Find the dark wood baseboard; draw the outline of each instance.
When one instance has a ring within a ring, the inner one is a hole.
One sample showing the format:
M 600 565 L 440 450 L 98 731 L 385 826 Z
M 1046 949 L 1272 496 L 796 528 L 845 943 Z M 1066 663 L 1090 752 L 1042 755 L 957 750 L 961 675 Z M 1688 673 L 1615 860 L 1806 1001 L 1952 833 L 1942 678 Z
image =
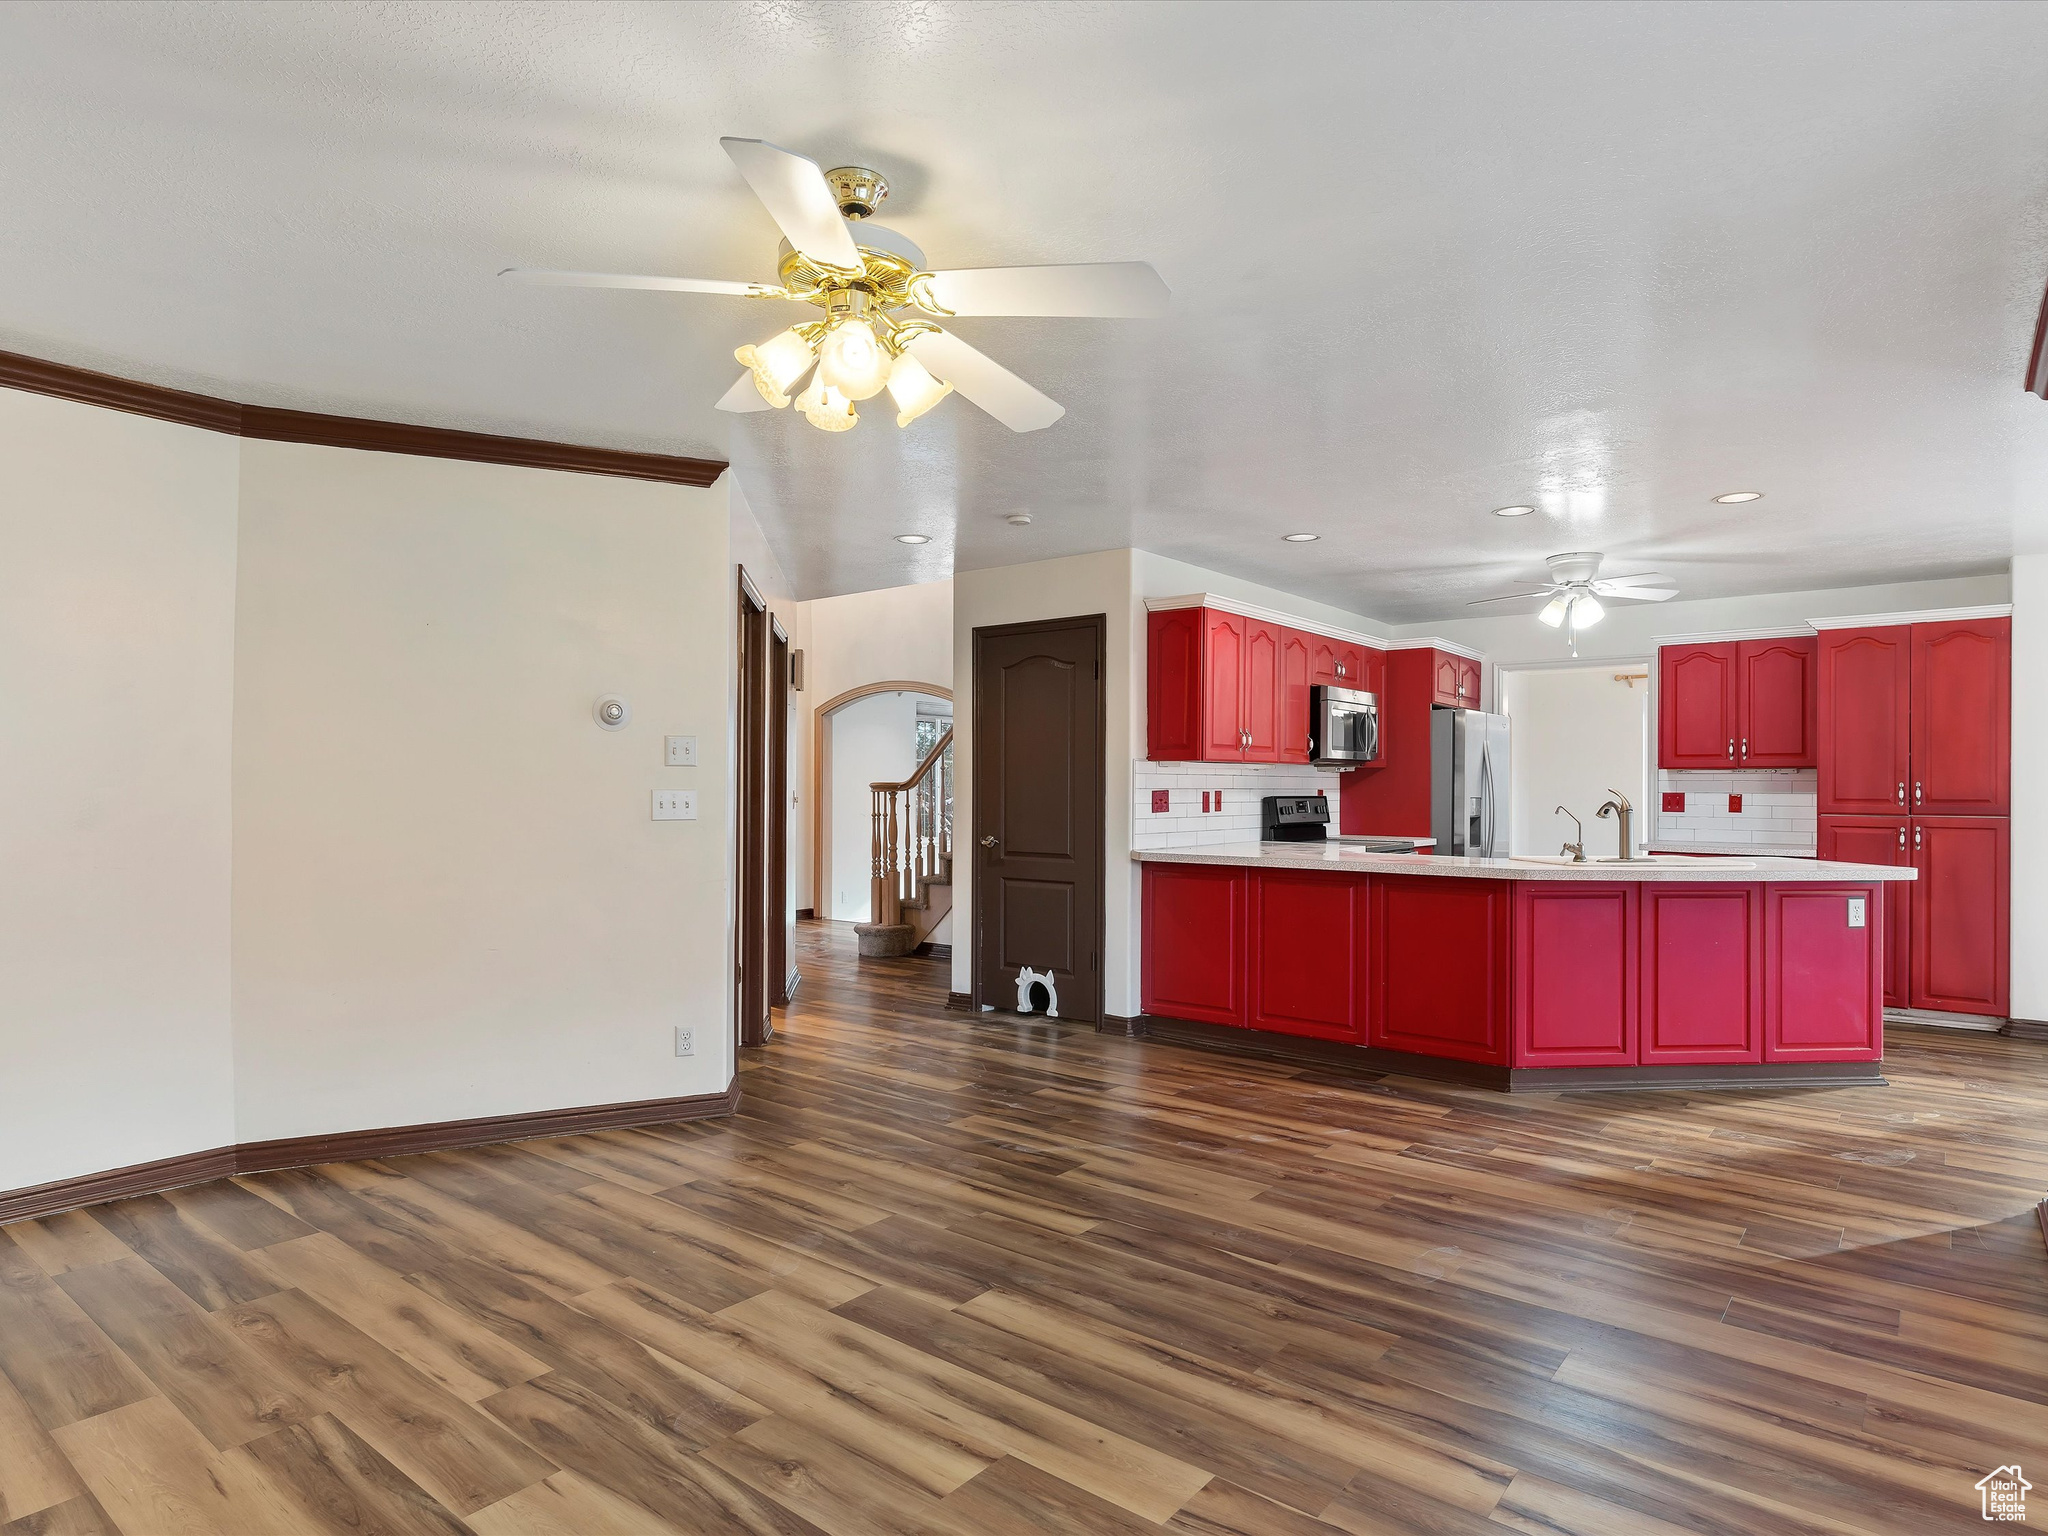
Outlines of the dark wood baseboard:
M 938 943 L 927 941 L 918 946 L 915 952 L 921 956 L 936 959 L 950 961 L 954 949 L 950 943 Z
M 0 1193 L 0 1224 L 51 1214 L 60 1211 L 223 1178 L 236 1172 L 237 1147 L 226 1146 Z
M 1881 1062 L 1806 1062 L 1531 1069 L 1470 1062 L 1237 1027 L 1140 1015 L 1133 1019 L 1097 1026 L 1100 1032 L 1352 1072 L 1375 1079 L 1392 1075 L 1458 1083 L 1510 1092 L 1575 1092 L 1885 1085 Z
M 2048 1021 L 2009 1018 L 2004 1024 L 2002 1033 L 2014 1038 L 2038 1041 L 2048 1041 Z
M 786 1008 L 792 1003 L 800 987 L 802 979 L 801 972 L 792 966 L 789 972 L 779 995 L 775 1001 L 775 1005 Z
M 246 438 L 349 448 L 647 480 L 700 487 L 712 485 L 727 466 L 725 461 L 610 449 L 252 405 L 134 381 L 19 354 L 0 352 L 0 385 Z
M 816 919 L 815 909 L 811 907 L 796 908 L 796 917 L 803 921 L 811 921 Z
M 949 1011 L 972 1013 L 977 1011 L 971 993 L 948 991 L 946 1007 Z
M 738 1077 L 721 1093 L 566 1108 L 463 1120 L 314 1135 L 235 1145 L 0 1193 L 0 1224 L 230 1176 L 341 1161 L 354 1161 L 729 1115 L 736 1109 L 741 1094 Z
M 1135 1037 L 1143 1034 L 1144 1015 L 1122 1016 L 1105 1013 L 1096 1026 L 1098 1033 L 1126 1037 Z

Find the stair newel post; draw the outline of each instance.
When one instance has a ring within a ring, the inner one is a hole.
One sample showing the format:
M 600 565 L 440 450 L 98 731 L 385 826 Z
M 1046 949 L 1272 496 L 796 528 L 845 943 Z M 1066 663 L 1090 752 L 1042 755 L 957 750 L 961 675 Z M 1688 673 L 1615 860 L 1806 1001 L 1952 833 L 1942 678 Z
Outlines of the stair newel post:
M 884 824 L 883 795 L 880 787 L 871 785 L 871 899 L 870 903 L 871 921 L 882 922 L 884 905 Z

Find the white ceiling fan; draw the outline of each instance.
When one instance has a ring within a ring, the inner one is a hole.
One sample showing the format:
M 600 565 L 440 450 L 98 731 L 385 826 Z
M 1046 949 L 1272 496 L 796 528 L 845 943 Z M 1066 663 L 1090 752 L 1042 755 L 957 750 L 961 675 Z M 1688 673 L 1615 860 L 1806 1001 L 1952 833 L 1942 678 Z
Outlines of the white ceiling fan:
M 1472 601 L 1469 606 L 1547 598 L 1549 602 L 1536 616 L 1548 626 L 1565 628 L 1572 655 L 1576 656 L 1577 632 L 1599 622 L 1606 611 L 1599 600 L 1661 602 L 1678 595 L 1670 576 L 1654 573 L 1607 578 L 1597 576 L 1603 557 L 1600 552 L 1573 552 L 1546 557 L 1551 579 L 1548 585 L 1538 590 Z
M 734 354 L 749 369 L 717 403 L 720 410 L 747 412 L 795 405 L 814 426 L 840 432 L 858 423 L 854 404 L 888 390 L 898 408 L 897 425 L 904 428 L 954 390 L 1020 434 L 1052 425 L 1065 408 L 928 317 L 960 316 L 1155 318 L 1165 313 L 1169 290 L 1153 269 L 1143 261 L 928 271 L 922 250 L 893 230 L 864 222 L 889 194 L 885 178 L 871 169 L 844 166 L 826 173 L 814 161 L 760 140 L 726 137 L 720 142 L 783 233 L 778 262 L 779 284 L 511 268 L 500 277 L 528 284 L 658 290 L 809 303 L 825 313 Z

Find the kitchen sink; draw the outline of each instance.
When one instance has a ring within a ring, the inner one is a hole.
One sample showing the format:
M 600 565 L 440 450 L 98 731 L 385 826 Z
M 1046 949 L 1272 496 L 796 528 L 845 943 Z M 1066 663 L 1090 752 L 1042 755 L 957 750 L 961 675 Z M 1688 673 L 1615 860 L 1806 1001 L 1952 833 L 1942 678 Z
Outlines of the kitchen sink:
M 1746 869 L 1755 867 L 1754 862 L 1713 856 L 1673 855 L 1641 855 L 1626 861 L 1611 858 L 1588 858 L 1584 867 L 1601 866 L 1645 865 L 1654 866 L 1711 865 L 1724 868 Z M 1509 862 L 1562 867 L 1574 866 L 1577 862 L 1569 856 L 1544 856 L 1510 855 Z

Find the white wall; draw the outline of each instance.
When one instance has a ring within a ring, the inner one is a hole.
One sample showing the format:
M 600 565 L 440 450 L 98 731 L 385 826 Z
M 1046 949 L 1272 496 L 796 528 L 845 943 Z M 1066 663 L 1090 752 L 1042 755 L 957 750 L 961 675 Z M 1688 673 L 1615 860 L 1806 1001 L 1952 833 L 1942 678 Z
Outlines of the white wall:
M 0 833 L 0 1191 L 232 1144 L 230 997 L 230 733 L 232 712 L 237 440 L 217 434 L 31 394 L 0 390 Z
M 797 906 L 824 909 L 814 890 L 813 759 L 819 707 L 853 688 L 884 681 L 917 681 L 950 688 L 953 677 L 953 582 L 942 581 L 813 600 L 793 605 L 785 617 L 793 642 L 805 649 L 806 678 L 803 692 L 793 695 L 791 782 L 800 798 L 791 826 Z
M 235 1009 L 238 1126 L 244 1140 L 719 1091 L 731 1077 L 727 860 L 733 613 L 723 491 L 252 440 L 244 445 L 236 728 Z M 698 821 L 650 821 L 650 790 L 668 784 L 698 788 Z M 663 733 L 698 733 L 706 762 L 696 770 L 663 767 Z M 629 728 L 606 733 L 591 720 L 594 699 L 620 693 L 635 711 Z M 695 1024 L 700 1054 L 676 1059 L 671 1031 Z
M 2048 803 L 2042 796 L 2044 766 L 2048 766 L 2048 719 L 2024 690 L 2032 678 L 2048 675 L 2048 552 L 2028 552 L 2015 558 L 2012 571 L 2013 635 L 2013 757 L 2011 818 L 2010 1011 L 2014 1018 L 2048 1022 Z
M 915 738 L 918 695 L 908 693 L 885 693 L 862 697 L 836 710 L 827 720 L 825 737 L 826 829 L 826 892 L 818 915 L 839 921 L 871 922 L 872 833 L 870 784 L 883 781 L 901 782 L 916 768 Z
M 1510 852 L 1525 855 L 1556 855 L 1562 842 L 1573 837 L 1572 821 L 1554 812 L 1561 803 L 1582 820 L 1587 858 L 1611 857 L 1618 849 L 1616 823 L 1596 821 L 1595 812 L 1614 788 L 1622 791 L 1641 814 L 1648 807 L 1647 756 L 1647 687 L 1615 681 L 1616 666 L 1607 664 L 1569 669 L 1517 670 L 1502 674 L 1498 699 L 1511 721 Z M 1638 848 L 1647 839 L 1646 822 L 1640 813 L 1633 824 Z

